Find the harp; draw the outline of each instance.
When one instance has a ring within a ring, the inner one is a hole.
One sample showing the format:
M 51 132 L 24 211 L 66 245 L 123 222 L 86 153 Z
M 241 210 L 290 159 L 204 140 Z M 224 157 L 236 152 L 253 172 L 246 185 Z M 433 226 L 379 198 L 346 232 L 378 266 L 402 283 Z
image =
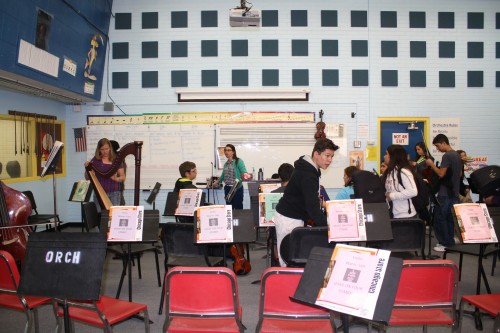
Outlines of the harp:
M 103 177 L 111 177 L 120 167 L 126 156 L 133 154 L 135 158 L 135 168 L 134 191 L 134 205 L 139 206 L 140 182 L 140 176 L 141 156 L 143 141 L 134 141 L 123 146 L 117 154 L 117 156 L 114 160 L 110 169 L 106 172 L 101 171 L 90 162 L 86 168 L 86 173 L 95 191 L 96 196 L 100 205 L 104 209 L 109 210 L 112 204 L 109 198 L 97 178 L 96 173 Z

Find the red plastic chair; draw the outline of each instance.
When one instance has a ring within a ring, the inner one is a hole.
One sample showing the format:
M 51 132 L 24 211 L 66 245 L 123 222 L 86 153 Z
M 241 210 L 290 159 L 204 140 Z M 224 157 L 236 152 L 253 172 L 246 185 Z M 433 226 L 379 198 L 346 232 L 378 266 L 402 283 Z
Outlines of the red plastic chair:
M 426 333 L 428 325 L 450 325 L 452 333 L 457 329 L 456 316 L 456 312 L 458 285 L 458 267 L 452 260 L 407 260 L 403 262 L 403 267 L 394 305 L 389 323 L 390 326 L 404 326 L 417 325 L 422 326 Z
M 168 271 L 165 278 L 165 302 L 166 318 L 162 332 L 244 332 L 245 328 L 242 323 L 242 309 L 239 303 L 238 287 L 236 277 L 233 271 L 225 267 L 192 267 L 178 266 Z
M 10 253 L 0 250 L 0 307 L 1 307 L 24 312 L 27 320 L 24 331 L 26 333 L 31 332 L 33 325 L 35 328 L 35 332 L 39 333 L 38 314 L 37 310 L 39 306 L 50 303 L 50 298 L 31 296 L 22 296 L 17 293 L 17 289 L 19 284 L 20 275 L 14 259 Z
M 261 289 L 259 309 L 259 321 L 257 325 L 256 332 L 264 333 L 277 332 L 316 332 L 320 333 L 331 332 L 336 332 L 336 328 L 334 322 L 332 312 L 315 307 L 291 301 L 289 296 L 293 296 L 298 285 L 303 272 L 303 268 L 270 267 L 263 272 L 261 279 Z
M 139 314 L 144 315 L 145 332 L 149 333 L 150 329 L 147 305 L 136 303 L 105 296 L 101 296 L 98 301 L 77 301 L 71 300 L 67 301 L 69 312 L 70 325 L 72 326 L 72 332 L 74 332 L 74 321 L 78 321 L 84 323 L 101 328 L 108 333 L 112 333 L 112 326 L 132 317 Z M 63 326 L 62 320 L 64 315 L 63 309 L 60 305 L 63 301 L 58 299 L 54 304 L 57 321 L 56 332 L 61 333 Z
M 492 316 L 495 319 L 493 333 L 500 333 L 500 294 L 482 294 L 480 295 L 463 295 L 460 303 L 459 318 L 459 332 L 461 332 L 461 324 L 463 317 L 465 303 L 468 303 Z

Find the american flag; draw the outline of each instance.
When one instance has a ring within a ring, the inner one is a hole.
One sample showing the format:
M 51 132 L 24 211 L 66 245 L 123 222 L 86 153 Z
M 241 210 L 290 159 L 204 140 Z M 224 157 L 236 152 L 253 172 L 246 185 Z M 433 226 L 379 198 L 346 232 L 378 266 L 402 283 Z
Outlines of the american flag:
M 80 152 L 87 151 L 86 140 L 86 127 L 81 127 L 83 128 L 74 128 L 75 143 L 76 151 L 76 152 Z

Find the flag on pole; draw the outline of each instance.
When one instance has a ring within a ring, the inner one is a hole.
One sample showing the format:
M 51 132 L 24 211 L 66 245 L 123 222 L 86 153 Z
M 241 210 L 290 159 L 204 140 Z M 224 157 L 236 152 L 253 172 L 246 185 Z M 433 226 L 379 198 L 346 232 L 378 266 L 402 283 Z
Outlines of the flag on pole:
M 81 127 L 83 128 L 74 128 L 75 143 L 76 151 L 77 152 L 82 152 L 87 151 L 86 142 L 86 127 Z

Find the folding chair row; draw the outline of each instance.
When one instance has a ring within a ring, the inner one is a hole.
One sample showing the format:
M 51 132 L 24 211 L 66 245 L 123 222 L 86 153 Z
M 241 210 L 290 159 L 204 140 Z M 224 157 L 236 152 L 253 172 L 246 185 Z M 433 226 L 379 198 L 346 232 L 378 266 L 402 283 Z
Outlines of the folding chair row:
M 242 308 L 239 302 L 238 287 L 236 277 L 233 271 L 225 267 L 174 267 L 166 274 L 165 283 L 165 300 L 166 318 L 162 332 L 243 332 L 245 328 L 242 322 Z M 290 301 L 298 285 L 303 269 L 299 268 L 286 268 L 272 267 L 265 270 L 262 275 L 259 310 L 259 321 L 255 332 L 336 332 L 332 312 L 314 307 Z

